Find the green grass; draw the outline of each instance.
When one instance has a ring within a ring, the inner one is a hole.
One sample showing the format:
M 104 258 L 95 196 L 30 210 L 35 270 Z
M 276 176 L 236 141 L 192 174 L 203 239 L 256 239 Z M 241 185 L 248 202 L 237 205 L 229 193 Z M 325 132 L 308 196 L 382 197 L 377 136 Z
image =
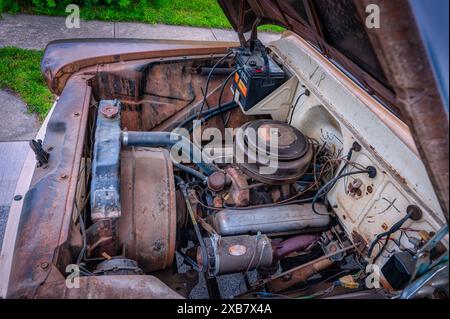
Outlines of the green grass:
M 104 6 L 96 5 L 80 7 L 80 14 L 82 19 L 89 20 L 122 21 L 151 23 L 150 24 L 158 23 L 174 25 L 183 25 L 201 27 L 208 27 L 229 29 L 231 26 L 218 3 L 216 0 L 140 0 L 135 2 L 132 6 L 122 9 L 116 6 Z M 58 16 L 66 16 L 64 5 L 57 5 L 54 7 L 43 6 L 39 7 L 15 7 L 12 11 L 7 8 L 3 11 L 30 13 L 34 14 Z M 271 24 L 258 28 L 264 31 L 280 32 L 285 29 Z
M 43 55 L 43 51 L 21 49 L 12 47 L 0 48 L 0 89 L 8 88 L 16 92 L 27 105 L 29 111 L 37 114 L 40 120 L 43 120 L 48 112 L 53 102 L 54 98 L 52 94 L 47 87 L 40 72 L 40 64 Z

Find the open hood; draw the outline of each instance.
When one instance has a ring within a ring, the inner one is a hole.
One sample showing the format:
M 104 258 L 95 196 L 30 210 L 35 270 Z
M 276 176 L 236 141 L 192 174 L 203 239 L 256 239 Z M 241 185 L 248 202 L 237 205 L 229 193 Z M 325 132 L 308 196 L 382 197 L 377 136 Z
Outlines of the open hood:
M 449 153 L 448 116 L 441 98 L 433 69 L 429 60 L 430 54 L 427 47 L 422 40 L 423 34 L 418 26 L 417 18 L 408 0 L 341 0 L 337 1 L 323 0 L 218 0 L 233 27 L 243 40 L 243 34 L 250 31 L 255 31 L 257 26 L 265 24 L 276 24 L 292 31 L 307 41 L 332 62 L 349 74 L 370 94 L 375 96 L 407 124 L 410 128 L 423 161 L 426 167 L 448 222 L 449 200 L 449 186 L 448 175 Z M 367 28 L 365 21 L 368 15 L 366 8 L 375 5 L 379 12 L 380 22 L 379 27 Z
M 275 24 L 286 28 L 299 35 L 321 51 L 325 55 L 333 60 L 357 78 L 368 91 L 373 91 L 388 105 L 392 112 L 398 115 L 397 105 L 391 84 L 389 83 L 373 49 L 353 0 L 342 0 L 336 1 L 318 0 L 218 0 L 233 27 L 240 35 L 252 30 L 254 26 L 266 24 Z

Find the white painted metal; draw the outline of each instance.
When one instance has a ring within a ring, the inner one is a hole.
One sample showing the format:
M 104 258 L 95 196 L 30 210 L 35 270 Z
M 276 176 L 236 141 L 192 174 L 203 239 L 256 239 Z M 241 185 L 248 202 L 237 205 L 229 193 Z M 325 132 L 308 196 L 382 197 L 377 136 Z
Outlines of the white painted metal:
M 431 231 L 436 231 L 446 222 L 425 168 L 419 156 L 409 130 L 406 125 L 386 110 L 382 105 L 346 76 L 333 64 L 322 56 L 304 40 L 292 33 L 286 32 L 281 39 L 270 43 L 269 47 L 295 74 L 299 80 L 298 89 L 291 103 L 304 91 L 303 85 L 313 93 L 309 97 L 303 96 L 293 111 L 291 124 L 301 130 L 304 134 L 342 150 L 343 155 L 347 153 L 355 140 L 362 146 L 361 152 L 355 153 L 351 159 L 365 166 L 371 165 L 377 167 L 378 175 L 373 179 L 361 175 L 363 195 L 358 198 L 350 196 L 346 190 L 351 177 L 339 181 L 329 194 L 328 199 L 338 215 L 343 226 L 349 234 L 356 230 L 369 244 L 379 232 L 383 232 L 404 216 L 408 205 L 415 204 L 422 208 L 424 215 L 422 220 L 418 222 L 408 221 L 405 226 Z M 406 247 L 411 245 L 403 235 L 402 242 Z M 400 234 L 395 234 L 393 238 L 398 238 Z M 392 250 L 393 243 L 387 247 Z M 380 258 L 378 262 L 382 263 L 384 258 Z M 373 255 L 378 253 L 376 248 Z

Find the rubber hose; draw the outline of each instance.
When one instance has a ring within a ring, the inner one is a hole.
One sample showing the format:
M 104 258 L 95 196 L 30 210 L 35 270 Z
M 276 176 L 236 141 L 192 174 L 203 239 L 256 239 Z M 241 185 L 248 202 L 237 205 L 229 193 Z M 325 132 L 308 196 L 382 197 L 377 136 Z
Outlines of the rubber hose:
M 191 161 L 197 165 L 202 172 L 209 176 L 214 172 L 218 170 L 214 164 L 202 162 L 195 162 L 193 156 L 194 152 L 201 155 L 201 150 L 187 139 L 183 136 L 175 133 L 167 132 L 151 132 L 129 131 L 124 131 L 121 135 L 122 144 L 125 146 L 157 147 L 171 147 L 181 142 L 181 150 L 184 152 L 183 155 L 188 156 Z

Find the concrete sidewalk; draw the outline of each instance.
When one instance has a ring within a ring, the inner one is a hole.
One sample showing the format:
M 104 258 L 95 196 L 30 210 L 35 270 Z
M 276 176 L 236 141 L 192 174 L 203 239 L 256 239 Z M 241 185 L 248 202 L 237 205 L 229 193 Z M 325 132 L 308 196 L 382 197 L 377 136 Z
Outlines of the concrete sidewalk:
M 36 115 L 27 112 L 27 105 L 17 96 L 14 93 L 7 90 L 0 90 L 0 142 L 11 141 L 18 141 L 29 140 L 35 137 L 36 134 L 40 127 L 40 124 Z
M 238 41 L 237 34 L 232 30 L 228 30 L 209 28 L 203 28 L 155 24 L 153 25 L 141 23 L 117 22 L 91 21 L 86 21 L 82 20 L 79 29 L 67 29 L 65 23 L 65 17 L 60 17 L 38 16 L 22 14 L 15 15 L 3 14 L 0 20 L 0 47 L 8 46 L 12 46 L 31 49 L 43 49 L 50 41 L 58 39 L 75 38 L 129 38 L 152 39 L 191 40 L 214 41 Z M 281 34 L 275 33 L 260 32 L 259 37 L 263 42 L 269 42 L 279 38 Z

